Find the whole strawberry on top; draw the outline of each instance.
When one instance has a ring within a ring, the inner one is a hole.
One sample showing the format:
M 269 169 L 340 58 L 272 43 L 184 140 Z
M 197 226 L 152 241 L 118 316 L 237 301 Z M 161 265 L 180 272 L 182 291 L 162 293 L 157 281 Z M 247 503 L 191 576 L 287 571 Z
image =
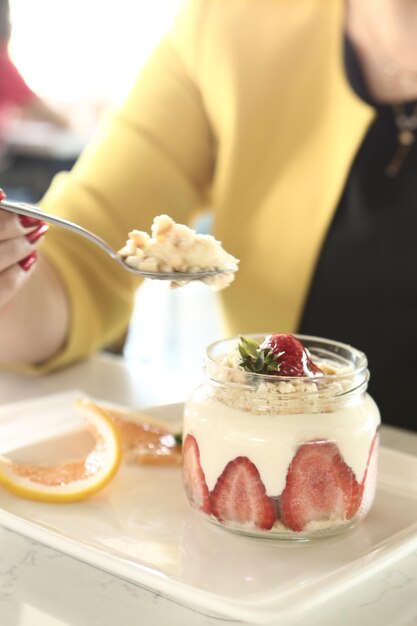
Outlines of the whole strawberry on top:
M 312 360 L 308 351 L 298 339 L 292 335 L 281 333 L 276 333 L 265 338 L 261 345 L 252 338 L 240 337 L 238 347 L 241 358 L 239 365 L 246 371 L 262 374 L 289 377 L 314 377 L 323 375 L 322 371 Z

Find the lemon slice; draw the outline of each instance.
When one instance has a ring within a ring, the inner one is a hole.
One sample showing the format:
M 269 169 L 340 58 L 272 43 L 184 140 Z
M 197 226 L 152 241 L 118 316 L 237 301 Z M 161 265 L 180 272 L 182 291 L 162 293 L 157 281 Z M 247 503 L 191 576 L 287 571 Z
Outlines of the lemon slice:
M 180 430 L 180 426 L 156 418 L 141 412 L 131 411 L 110 406 L 96 404 L 96 409 L 105 413 L 119 430 L 125 461 L 142 465 L 166 465 L 177 466 L 181 465 L 181 448 L 174 435 Z M 78 405 L 82 410 L 82 401 Z
M 122 455 L 122 448 L 119 434 L 117 428 L 105 412 L 88 399 L 77 402 L 77 406 L 85 419 L 95 440 L 94 448 L 83 458 L 74 461 L 55 465 L 37 465 L 18 463 L 12 461 L 4 456 L 0 456 L 0 482 L 6 489 L 23 498 L 44 502 L 63 503 L 79 501 L 85 499 L 101 490 L 113 478 L 119 467 Z

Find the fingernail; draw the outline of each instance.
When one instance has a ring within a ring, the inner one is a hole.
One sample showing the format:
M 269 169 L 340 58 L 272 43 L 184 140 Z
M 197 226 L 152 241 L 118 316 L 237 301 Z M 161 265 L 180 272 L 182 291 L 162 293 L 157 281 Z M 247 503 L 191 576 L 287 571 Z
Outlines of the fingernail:
M 28 271 L 35 262 L 36 262 L 38 255 L 37 251 L 35 251 L 23 259 L 18 263 L 20 266 L 24 271 Z
M 19 215 L 18 218 L 22 226 L 26 228 L 27 227 L 35 226 L 36 225 L 40 225 L 44 223 L 42 220 L 35 218 L 27 216 Z
M 44 223 L 42 223 L 37 229 L 32 231 L 26 235 L 27 240 L 32 244 L 34 243 L 47 232 L 49 228 L 48 224 Z
M 4 191 L 0 187 L 0 201 L 4 200 L 5 198 L 6 200 L 6 195 Z

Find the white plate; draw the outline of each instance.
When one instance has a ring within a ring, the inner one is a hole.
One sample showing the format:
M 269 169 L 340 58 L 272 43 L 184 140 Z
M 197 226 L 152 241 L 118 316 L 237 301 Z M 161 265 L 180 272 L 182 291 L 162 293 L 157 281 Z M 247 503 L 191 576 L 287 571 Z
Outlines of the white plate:
M 20 499 L 0 489 L 0 524 L 69 555 L 122 577 L 203 613 L 244 622 L 269 623 L 302 613 L 391 564 L 417 547 L 417 487 L 414 480 L 417 475 L 417 458 L 382 448 L 376 502 L 367 520 L 343 535 L 313 542 L 292 544 L 273 540 L 261 540 L 235 535 L 209 523 L 189 508 L 183 493 L 179 468 L 123 466 L 114 480 L 103 492 L 85 502 L 67 505 L 41 504 Z M 87 440 L 81 422 L 72 409 L 72 402 L 80 393 L 72 392 L 1 406 L 0 411 L 0 452 L 13 452 L 21 460 L 36 461 L 48 454 L 50 462 L 64 454 L 73 455 Z M 180 404 L 151 409 L 153 414 L 177 422 L 181 412 Z

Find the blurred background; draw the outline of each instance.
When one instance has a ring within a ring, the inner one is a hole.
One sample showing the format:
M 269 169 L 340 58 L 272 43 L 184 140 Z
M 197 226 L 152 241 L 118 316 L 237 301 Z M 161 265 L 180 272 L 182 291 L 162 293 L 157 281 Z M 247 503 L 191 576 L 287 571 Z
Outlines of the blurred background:
M 138 69 L 146 60 L 155 44 L 168 29 L 179 4 L 179 0 L 153 0 L 149 2 L 135 2 L 130 0 L 38 0 L 10 0 L 11 19 L 13 26 L 11 49 L 13 57 L 32 88 L 67 109 L 72 104 L 84 103 L 94 108 L 97 104 L 116 102 L 122 98 Z
M 35 119 L 18 107 L 9 107 L 1 125 L 0 180 L 9 197 L 17 200 L 37 202 L 48 187 L 51 179 L 58 171 L 70 169 L 102 117 L 121 102 L 137 74 L 158 42 L 169 29 L 182 0 L 153 0 L 145 3 L 128 0 L 9 0 L 11 32 L 8 48 L 10 58 L 27 85 L 53 110 L 68 120 L 68 127 L 62 127 L 47 120 Z M 146 282 L 138 292 L 135 312 L 124 349 L 126 360 L 193 371 L 200 365 L 205 344 L 218 338 L 220 325 L 215 297 L 209 288 L 200 284 L 193 284 L 181 289 L 171 290 L 168 283 Z
M 69 128 L 63 129 L 44 120 L 37 120 L 15 106 L 9 106 L 7 123 L 2 124 L 2 169 L 4 185 L 24 199 L 36 201 L 43 195 L 51 177 L 57 170 L 70 168 L 102 116 L 122 100 L 138 72 L 159 40 L 169 28 L 181 0 L 154 0 L 148 3 L 119 0 L 115 2 L 108 0 L 9 0 L 11 28 L 11 36 L 8 47 L 11 60 L 28 86 L 53 109 L 68 119 Z

